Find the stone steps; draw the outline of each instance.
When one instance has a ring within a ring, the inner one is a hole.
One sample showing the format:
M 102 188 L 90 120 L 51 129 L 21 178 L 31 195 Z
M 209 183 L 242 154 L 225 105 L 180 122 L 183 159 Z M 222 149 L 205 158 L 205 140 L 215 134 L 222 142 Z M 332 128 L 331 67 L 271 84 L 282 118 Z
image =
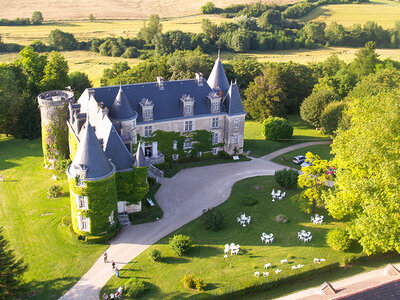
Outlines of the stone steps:
M 118 220 L 121 225 L 124 226 L 130 226 L 131 224 L 128 214 L 119 214 L 118 216 Z

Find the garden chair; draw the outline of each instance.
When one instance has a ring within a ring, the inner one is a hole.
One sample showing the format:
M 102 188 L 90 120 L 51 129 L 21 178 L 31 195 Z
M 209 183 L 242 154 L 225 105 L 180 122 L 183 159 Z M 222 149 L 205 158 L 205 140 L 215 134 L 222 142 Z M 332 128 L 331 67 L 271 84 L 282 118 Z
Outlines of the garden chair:
M 294 269 L 297 269 L 297 267 L 295 265 L 290 268 Z
M 281 264 L 287 263 L 289 261 L 287 259 L 283 259 L 282 261 L 281 259 Z
M 325 262 L 326 261 L 323 257 L 322 259 L 321 257 L 320 262 Z
M 121 299 L 122 297 L 123 290 L 123 286 L 121 286 L 116 290 L 115 297 L 116 298 L 117 298 Z
M 264 269 L 265 267 L 266 269 L 271 266 L 271 263 L 268 263 L 264 265 Z
M 313 262 L 314 260 L 314 263 L 319 263 L 321 261 L 317 258 L 314 258 Z
M 257 277 L 259 277 L 260 273 L 261 272 L 254 272 L 254 276 Z
M 265 241 L 265 237 L 263 236 L 261 236 L 261 241 L 264 242 Z
M 301 268 L 305 265 L 298 264 L 297 267 L 297 268 Z
M 275 197 L 275 193 L 274 188 L 271 193 L 272 197 Z
M 278 274 L 283 271 L 279 269 L 278 269 L 274 271 L 276 272 L 274 273 Z
M 286 192 L 284 192 L 281 194 L 282 198 L 285 198 L 286 194 Z
M 269 272 L 263 272 L 263 277 L 267 277 L 269 274 Z

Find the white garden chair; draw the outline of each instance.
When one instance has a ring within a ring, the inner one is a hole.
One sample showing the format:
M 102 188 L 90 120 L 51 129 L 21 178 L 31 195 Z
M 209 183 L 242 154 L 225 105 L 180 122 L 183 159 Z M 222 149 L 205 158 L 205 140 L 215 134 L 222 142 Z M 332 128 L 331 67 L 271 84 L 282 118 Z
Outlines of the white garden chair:
M 314 260 L 314 263 L 319 263 L 320 262 L 319 258 L 314 258 L 313 262 Z
M 283 271 L 279 269 L 278 269 L 274 271 L 276 272 L 274 273 L 278 274 Z
M 260 273 L 261 272 L 254 272 L 254 276 L 257 277 L 259 277 Z
M 263 277 L 268 277 L 269 273 L 270 272 L 263 272 Z
M 281 264 L 287 263 L 289 261 L 287 259 L 283 259 L 282 261 L 281 259 Z
M 266 268 L 271 267 L 271 263 L 267 263 L 264 265 L 264 268 L 268 269 Z

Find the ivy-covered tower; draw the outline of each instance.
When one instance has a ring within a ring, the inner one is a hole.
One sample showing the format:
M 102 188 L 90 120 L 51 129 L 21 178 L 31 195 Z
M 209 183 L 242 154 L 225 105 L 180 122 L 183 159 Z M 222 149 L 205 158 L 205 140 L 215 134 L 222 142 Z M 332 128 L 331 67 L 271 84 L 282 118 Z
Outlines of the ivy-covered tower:
M 79 144 L 72 163 L 67 169 L 70 191 L 71 213 L 73 228 L 76 233 L 86 236 L 93 235 L 98 236 L 105 235 L 117 226 L 117 194 L 115 174 L 116 168 L 107 158 L 97 137 L 94 129 L 87 120 L 81 130 L 79 136 Z
M 57 159 L 67 159 L 69 154 L 68 137 L 67 124 L 66 122 L 68 114 L 68 104 L 74 102 L 74 96 L 73 91 L 59 90 L 45 92 L 39 95 L 38 99 L 41 115 L 42 147 L 43 145 L 44 163 L 46 168 L 54 169 Z

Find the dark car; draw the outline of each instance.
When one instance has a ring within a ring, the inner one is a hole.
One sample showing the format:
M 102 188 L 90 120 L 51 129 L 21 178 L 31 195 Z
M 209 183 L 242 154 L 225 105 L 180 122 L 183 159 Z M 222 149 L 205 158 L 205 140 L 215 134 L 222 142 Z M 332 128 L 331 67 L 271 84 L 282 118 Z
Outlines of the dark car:
M 295 156 L 293 159 L 293 163 L 297 164 L 301 164 L 305 161 L 306 157 L 303 155 L 297 155 L 299 156 Z

